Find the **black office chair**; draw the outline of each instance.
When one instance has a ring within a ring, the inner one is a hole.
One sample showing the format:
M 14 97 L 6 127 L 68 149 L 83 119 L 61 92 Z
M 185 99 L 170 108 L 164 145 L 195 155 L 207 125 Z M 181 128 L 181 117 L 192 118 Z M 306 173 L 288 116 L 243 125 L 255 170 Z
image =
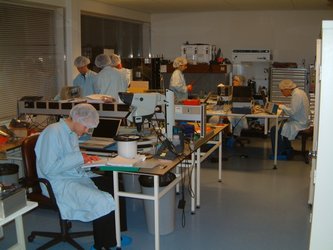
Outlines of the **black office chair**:
M 44 208 L 51 209 L 57 212 L 59 218 L 60 228 L 60 232 L 55 232 L 33 231 L 28 237 L 28 241 L 32 242 L 36 236 L 48 237 L 52 239 L 37 249 L 47 249 L 56 244 L 63 242 L 67 242 L 73 246 L 77 249 L 83 249 L 73 238 L 88 236 L 92 235 L 94 233 L 91 231 L 75 232 L 69 232 L 71 228 L 71 222 L 67 220 L 62 219 L 50 182 L 47 180 L 42 178 L 38 178 L 36 167 L 36 158 L 34 150 L 39 134 L 28 137 L 23 141 L 21 151 L 22 149 L 22 157 L 23 159 L 25 176 L 24 183 L 27 190 L 27 198 L 32 201 L 38 202 L 40 208 Z M 40 185 L 45 185 L 48 191 L 49 197 L 43 195 L 41 190 Z

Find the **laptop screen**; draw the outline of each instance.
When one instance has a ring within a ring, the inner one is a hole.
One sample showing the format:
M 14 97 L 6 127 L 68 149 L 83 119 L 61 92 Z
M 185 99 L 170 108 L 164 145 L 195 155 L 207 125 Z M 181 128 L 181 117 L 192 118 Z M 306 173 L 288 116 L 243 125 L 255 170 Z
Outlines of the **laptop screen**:
M 102 118 L 104 119 L 100 119 L 99 122 L 98 126 L 95 128 L 94 129 L 92 133 L 92 137 L 96 137 L 113 138 L 116 136 L 119 130 L 121 122 L 121 119 L 108 118 Z

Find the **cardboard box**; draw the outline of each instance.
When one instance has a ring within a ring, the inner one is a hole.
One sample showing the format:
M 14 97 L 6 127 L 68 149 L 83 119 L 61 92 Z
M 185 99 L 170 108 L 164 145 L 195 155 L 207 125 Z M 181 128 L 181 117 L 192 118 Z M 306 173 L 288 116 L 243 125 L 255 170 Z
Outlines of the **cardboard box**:
M 147 81 L 131 81 L 130 83 L 130 87 L 128 88 L 128 92 L 133 93 L 142 93 L 146 92 L 149 88 L 149 82 Z

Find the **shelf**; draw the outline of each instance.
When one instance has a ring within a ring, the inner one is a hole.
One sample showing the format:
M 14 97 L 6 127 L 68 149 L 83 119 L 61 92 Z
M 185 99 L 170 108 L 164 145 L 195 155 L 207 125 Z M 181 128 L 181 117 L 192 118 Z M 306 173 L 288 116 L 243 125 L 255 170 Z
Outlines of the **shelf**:
M 226 64 L 211 64 L 213 65 L 205 64 L 200 64 L 194 65 L 188 64 L 188 66 L 184 73 L 220 73 L 224 74 L 228 72 L 228 65 Z M 172 64 L 168 64 L 167 67 L 167 73 L 172 73 L 174 70 Z

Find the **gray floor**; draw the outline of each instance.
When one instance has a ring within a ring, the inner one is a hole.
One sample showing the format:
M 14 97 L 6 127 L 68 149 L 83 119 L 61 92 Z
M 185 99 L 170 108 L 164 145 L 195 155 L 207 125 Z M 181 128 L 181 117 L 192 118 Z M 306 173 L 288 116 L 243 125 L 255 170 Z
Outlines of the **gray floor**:
M 270 144 L 269 139 L 250 138 L 251 142 L 243 148 L 237 146 L 233 148 L 225 148 L 223 157 L 228 158 L 223 163 L 223 183 L 217 182 L 217 163 L 212 163 L 207 159 L 202 168 L 202 182 L 201 205 L 195 215 L 191 215 L 190 210 L 189 192 L 186 190 L 186 204 L 184 218 L 181 210 L 176 208 L 176 223 L 174 232 L 167 235 L 161 236 L 161 250 L 199 250 L 203 249 L 214 250 L 303 250 L 308 249 L 309 234 L 310 230 L 309 218 L 311 210 L 307 204 L 308 196 L 310 165 L 305 164 L 301 156 L 297 154 L 292 161 L 278 161 L 278 170 L 272 170 L 272 161 L 268 160 Z M 131 200 L 127 203 L 128 209 L 128 230 L 125 234 L 133 238 L 132 244 L 121 249 L 136 250 L 147 250 L 154 249 L 154 238 L 147 230 L 142 202 Z M 53 212 L 37 209 L 24 216 L 25 230 L 27 236 L 32 229 L 45 230 L 56 229 L 57 222 Z M 13 223 L 9 223 L 4 228 L 5 237 L 0 242 L 0 249 L 7 249 L 15 240 L 15 228 Z M 85 249 L 89 249 L 93 242 L 92 236 L 77 240 Z M 74 222 L 73 230 L 91 229 L 91 223 Z M 39 237 L 32 243 L 27 243 L 27 249 L 35 249 L 46 240 Z M 66 244 L 60 244 L 51 249 L 74 249 Z M 300 148 L 298 144 L 293 143 L 295 148 Z M 181 226 L 185 219 L 185 227 Z

